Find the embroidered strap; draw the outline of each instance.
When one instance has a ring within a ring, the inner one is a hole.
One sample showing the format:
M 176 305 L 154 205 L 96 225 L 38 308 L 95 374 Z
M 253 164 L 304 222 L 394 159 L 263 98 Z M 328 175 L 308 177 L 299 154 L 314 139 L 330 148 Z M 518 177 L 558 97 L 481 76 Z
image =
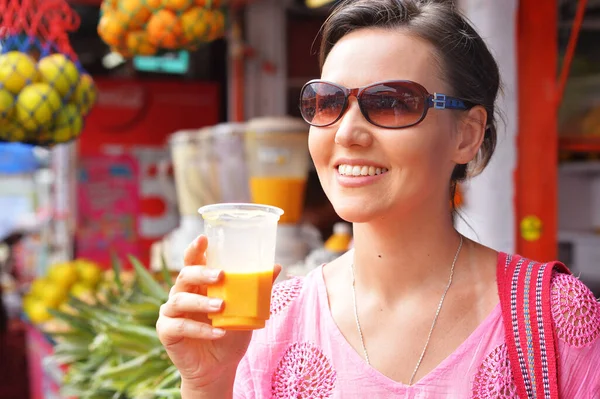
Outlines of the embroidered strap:
M 559 262 L 540 264 L 518 256 L 512 256 L 503 254 L 504 265 L 499 265 L 497 272 L 497 279 L 509 358 L 520 399 L 559 399 L 555 340 L 550 300 L 552 275 L 554 271 L 570 274 L 569 270 Z

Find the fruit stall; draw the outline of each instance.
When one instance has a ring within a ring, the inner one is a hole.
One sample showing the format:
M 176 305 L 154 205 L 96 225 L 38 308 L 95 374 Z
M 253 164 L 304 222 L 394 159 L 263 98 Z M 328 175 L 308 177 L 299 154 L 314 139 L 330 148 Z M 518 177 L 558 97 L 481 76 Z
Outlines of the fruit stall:
M 322 191 L 304 146 L 283 139 L 296 135 L 302 144 L 308 129 L 298 121 L 297 97 L 303 84 L 319 74 L 313 42 L 334 0 L 20 0 L 0 0 L 0 143 L 24 143 L 37 151 L 38 169 L 15 177 L 25 189 L 17 194 L 34 219 L 9 245 L 8 268 L 0 249 L 0 272 L 12 277 L 1 280 L 13 312 L 18 309 L 18 333 L 26 336 L 30 398 L 177 398 L 179 377 L 158 341 L 154 327 L 160 304 L 165 300 L 171 280 L 181 266 L 181 252 L 203 227 L 197 213 L 198 206 L 213 202 L 252 202 L 256 197 L 285 209 L 290 219 L 284 220 L 278 232 L 278 261 L 286 266 L 283 276 L 303 274 L 351 247 L 351 230 L 338 219 Z M 499 249 L 541 259 L 559 256 L 590 282 L 600 279 L 600 273 L 592 267 L 600 228 L 600 183 L 597 93 L 600 60 L 589 50 L 597 39 L 597 23 L 592 19 L 600 10 L 600 1 L 559 2 L 458 0 L 459 5 L 487 39 L 498 58 L 506 90 L 498 105 L 506 118 L 505 135 L 485 175 L 462 187 L 459 197 L 465 223 L 458 226 L 467 235 Z M 12 181 L 0 171 L 0 205 L 7 196 L 15 203 Z M 571 77 L 559 85 L 555 66 L 562 57 Z M 12 380 L 25 365 L 17 364 L 2 369 Z M 26 393 L 6 393 L 0 387 L 0 398 L 22 399 Z M 275 163 L 282 176 L 264 174 Z M 297 193 L 292 204 L 284 194 L 293 189 Z M 584 193 L 575 200 L 570 192 Z

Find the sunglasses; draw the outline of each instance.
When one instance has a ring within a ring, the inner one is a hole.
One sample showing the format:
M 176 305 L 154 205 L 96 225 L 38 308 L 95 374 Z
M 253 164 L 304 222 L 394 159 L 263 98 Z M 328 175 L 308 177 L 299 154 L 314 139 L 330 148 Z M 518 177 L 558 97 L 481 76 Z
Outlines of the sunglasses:
M 473 105 L 468 101 L 438 93 L 431 94 L 420 84 L 410 81 L 403 80 L 379 82 L 359 88 L 349 89 L 337 84 L 320 80 L 311 80 L 303 86 L 300 96 L 300 109 L 303 119 L 312 126 L 319 127 L 329 126 L 337 122 L 348 108 L 350 95 L 356 97 L 361 112 L 367 121 L 376 126 L 383 128 L 406 128 L 420 123 L 426 116 L 429 108 L 440 109 L 469 110 Z

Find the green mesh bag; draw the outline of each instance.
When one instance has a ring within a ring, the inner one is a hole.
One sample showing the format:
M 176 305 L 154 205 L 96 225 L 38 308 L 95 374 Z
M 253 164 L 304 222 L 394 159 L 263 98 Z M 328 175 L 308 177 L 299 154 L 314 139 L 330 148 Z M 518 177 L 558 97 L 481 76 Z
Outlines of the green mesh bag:
M 225 33 L 225 15 L 221 7 L 221 0 L 104 0 L 101 7 L 102 14 L 98 27 L 98 34 L 111 49 L 127 58 L 140 55 L 145 56 L 153 55 L 162 50 L 188 50 L 192 51 L 204 44 L 223 37 Z
M 64 0 L 0 0 L 0 39 L 2 46 L 0 54 L 0 141 L 20 142 L 43 146 L 49 146 L 74 140 L 82 133 L 85 118 L 96 101 L 96 89 L 92 78 L 82 68 L 69 43 L 68 33 L 76 30 L 79 25 L 79 19 Z

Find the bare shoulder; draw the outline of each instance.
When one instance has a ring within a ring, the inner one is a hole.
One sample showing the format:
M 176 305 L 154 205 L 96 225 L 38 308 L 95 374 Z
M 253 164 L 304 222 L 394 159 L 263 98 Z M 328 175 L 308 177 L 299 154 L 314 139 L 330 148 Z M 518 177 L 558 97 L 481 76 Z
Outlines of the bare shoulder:
M 472 292 L 474 300 L 476 299 L 482 307 L 484 314 L 497 305 L 499 299 L 496 276 L 499 259 L 499 252 L 467 239 L 465 243 L 465 248 L 462 266 L 457 272 L 457 281 L 462 283 L 467 287 L 466 290 Z
M 554 272 L 552 279 L 551 290 L 551 304 L 552 314 L 558 338 L 571 346 L 582 348 L 598 341 L 600 334 L 600 304 L 592 292 L 583 282 L 573 275 L 558 272 Z

